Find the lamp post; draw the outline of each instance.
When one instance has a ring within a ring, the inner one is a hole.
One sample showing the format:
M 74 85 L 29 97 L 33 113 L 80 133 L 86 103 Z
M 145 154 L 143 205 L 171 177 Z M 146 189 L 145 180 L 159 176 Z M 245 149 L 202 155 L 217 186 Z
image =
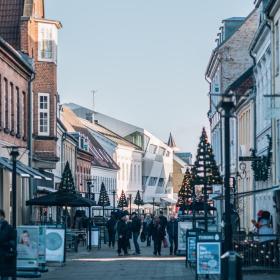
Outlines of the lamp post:
M 10 154 L 12 161 L 12 168 L 13 166 L 12 173 L 12 224 L 13 228 L 15 231 L 16 233 L 17 225 L 17 182 L 16 178 L 17 158 L 19 155 L 18 147 L 12 147 L 11 150 Z M 16 259 L 14 259 L 14 267 L 16 271 Z M 14 276 L 13 275 L 12 279 L 15 280 L 18 278 Z M 17 244 L 17 242 L 14 243 Z M 16 250 L 17 252 L 17 247 Z
M 155 202 L 155 198 L 153 196 L 153 216 L 154 214 L 154 210 Z
M 88 210 L 89 212 L 89 221 L 88 225 L 89 237 L 89 241 L 88 250 L 91 251 L 92 247 L 92 243 L 91 224 L 92 223 L 91 220 L 91 205 Z M 88 194 L 88 198 L 91 199 L 91 188 L 92 184 L 91 181 L 87 181 L 87 188 Z
M 10 155 L 12 159 L 12 167 L 13 165 L 12 173 L 12 204 L 13 202 L 12 209 L 12 225 L 15 230 L 16 230 L 17 224 L 17 212 L 16 214 L 17 208 L 17 186 L 16 177 L 17 159 L 18 155 L 19 157 L 18 147 L 12 147 L 11 150 Z
M 224 169 L 224 180 L 225 202 L 225 231 L 225 252 L 233 250 L 232 235 L 231 212 L 230 197 L 230 120 L 232 111 L 234 107 L 233 97 L 232 93 L 222 96 L 221 107 L 224 112 Z
M 116 192 L 114 189 L 112 193 L 113 195 L 113 210 L 115 213 L 115 202 Z
M 233 250 L 233 244 L 232 237 L 233 239 L 232 223 L 231 216 L 232 212 L 230 200 L 230 150 L 230 120 L 232 112 L 235 106 L 234 104 L 233 97 L 234 97 L 232 92 L 228 92 L 230 93 L 222 96 L 222 100 L 220 104 L 221 108 L 225 114 L 223 115 L 224 121 L 224 180 L 225 202 L 224 204 L 225 208 L 225 222 L 224 231 L 225 235 L 224 244 L 225 253 L 222 257 L 222 280 L 235 280 L 242 279 L 242 270 L 240 265 L 241 261 L 241 257 Z

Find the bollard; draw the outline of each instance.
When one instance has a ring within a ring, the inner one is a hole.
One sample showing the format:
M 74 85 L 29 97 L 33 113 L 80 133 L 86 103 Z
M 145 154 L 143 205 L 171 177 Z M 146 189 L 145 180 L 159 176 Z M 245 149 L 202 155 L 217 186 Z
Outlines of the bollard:
M 243 279 L 242 272 L 242 258 L 237 252 L 233 251 L 228 251 L 230 252 L 226 252 L 221 258 L 222 262 L 222 275 L 221 279 L 224 280 L 241 280 Z

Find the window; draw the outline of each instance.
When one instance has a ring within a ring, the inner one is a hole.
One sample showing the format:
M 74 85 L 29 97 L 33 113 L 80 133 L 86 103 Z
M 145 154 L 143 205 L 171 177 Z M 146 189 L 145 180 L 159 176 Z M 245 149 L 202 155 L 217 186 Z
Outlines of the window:
M 276 39 L 275 37 L 276 43 L 275 41 L 276 45 L 276 75 L 280 74 L 279 73 L 279 68 L 280 60 L 279 62 L 280 57 L 279 50 L 280 52 L 279 43 L 279 23 L 278 20 L 275 26 L 275 33 Z
M 164 178 L 159 178 L 158 185 L 160 187 L 164 186 Z
M 157 182 L 157 177 L 150 177 L 149 184 L 149 186 L 155 186 Z
M 53 24 L 39 23 L 38 30 L 39 28 L 38 41 L 38 49 L 39 47 L 38 54 L 38 59 L 42 61 L 55 62 L 56 64 L 57 44 L 57 29 L 55 25 Z
M 158 154 L 162 156 L 164 156 L 166 150 L 162 147 L 159 147 Z
M 4 79 L 4 84 L 5 90 L 4 94 L 5 94 L 4 100 L 5 116 L 5 128 L 8 129 L 9 129 L 9 105 L 8 88 L 8 83 L 7 79 Z
M 39 135 L 49 135 L 49 94 L 39 94 L 39 103 L 38 107 L 39 117 Z
M 20 118 L 21 114 L 20 99 L 20 94 L 19 89 L 20 88 L 16 87 L 16 118 L 17 122 L 16 120 L 17 126 L 17 135 L 20 135 L 21 127 L 21 122 Z
M 14 87 L 13 83 L 10 83 L 10 87 L 11 101 L 11 133 L 14 133 L 15 129 L 15 104 L 14 91 Z
M 21 116 L 22 115 L 23 128 L 22 126 L 23 131 L 23 135 L 26 139 L 27 133 L 27 108 L 26 106 L 27 102 L 26 98 L 26 93 L 24 92 L 22 92 L 23 98 L 22 96 L 23 100 L 22 112 Z
M 146 186 L 148 180 L 148 176 L 143 176 L 142 179 L 143 186 Z
M 155 154 L 157 149 L 157 146 L 152 144 L 150 144 L 149 148 L 149 152 Z

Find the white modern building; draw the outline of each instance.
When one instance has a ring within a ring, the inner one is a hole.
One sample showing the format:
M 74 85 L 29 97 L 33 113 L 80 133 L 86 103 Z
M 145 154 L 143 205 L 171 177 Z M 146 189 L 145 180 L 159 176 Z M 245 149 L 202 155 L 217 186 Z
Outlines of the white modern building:
M 173 192 L 173 184 L 172 180 L 173 172 L 173 149 L 161 140 L 146 130 L 142 128 L 127 123 L 97 112 L 94 112 L 94 119 L 103 126 L 107 127 L 111 130 L 120 135 L 129 141 L 140 147 L 143 152 L 142 171 L 142 188 L 144 201 L 150 203 L 154 201 L 158 203 L 165 201 L 169 203 L 174 203 Z

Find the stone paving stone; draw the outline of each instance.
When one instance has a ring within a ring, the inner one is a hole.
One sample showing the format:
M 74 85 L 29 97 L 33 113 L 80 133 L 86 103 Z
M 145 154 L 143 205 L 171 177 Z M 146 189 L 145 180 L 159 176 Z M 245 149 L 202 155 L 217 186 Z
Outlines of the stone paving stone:
M 49 272 L 42 275 L 41 280 L 60 280 L 64 279 L 69 280 L 90 280 L 94 279 L 101 280 L 159 280 L 195 280 L 194 273 L 195 272 L 190 269 L 185 268 L 184 257 L 170 257 L 168 253 L 168 249 L 163 249 L 162 257 L 153 257 L 152 252 L 152 247 L 148 248 L 141 246 L 142 255 L 138 256 L 118 257 L 115 250 L 110 249 L 105 245 L 103 245 L 102 249 L 98 251 L 95 247 L 91 253 L 81 249 L 79 253 L 69 253 L 66 265 L 62 267 L 49 267 Z M 244 280 L 280 280 L 280 275 L 258 274 L 252 275 L 244 275 Z

